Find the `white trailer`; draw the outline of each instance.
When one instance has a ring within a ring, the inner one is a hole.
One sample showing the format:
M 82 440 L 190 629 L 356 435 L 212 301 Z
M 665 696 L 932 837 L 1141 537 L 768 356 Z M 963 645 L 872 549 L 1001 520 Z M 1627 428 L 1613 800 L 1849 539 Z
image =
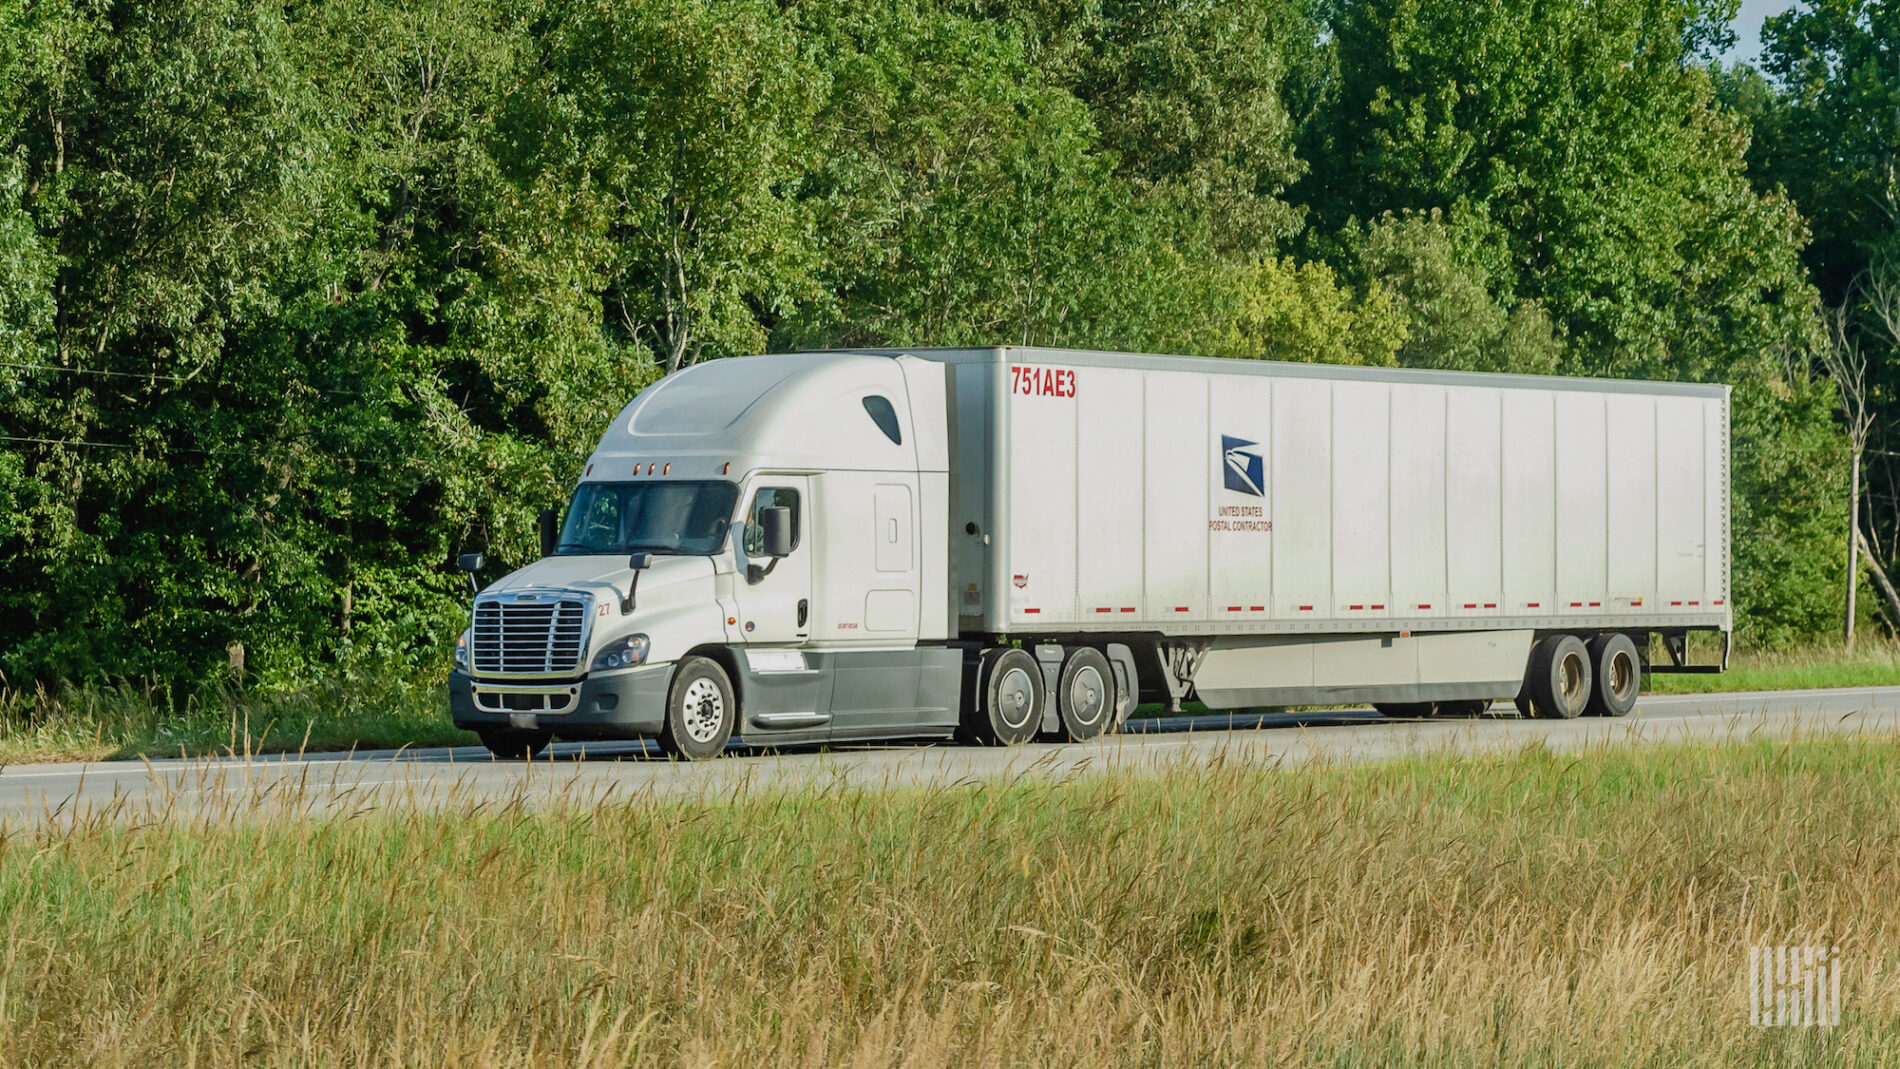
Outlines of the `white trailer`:
M 1141 700 L 1219 708 L 1368 701 L 1394 716 L 1477 710 L 1502 697 L 1535 715 L 1627 714 L 1646 670 L 1686 669 L 1685 636 L 1692 630 L 1729 631 L 1727 387 L 1429 372 L 1009 348 L 805 353 L 714 362 L 667 377 L 626 406 L 586 466 L 560 538 L 544 518 L 544 558 L 482 590 L 451 681 L 453 716 L 501 753 L 533 753 L 550 737 L 653 735 L 683 757 L 716 754 L 732 736 L 768 743 L 943 735 L 1007 744 L 1042 735 L 1085 739 L 1119 724 Z M 1652 637 L 1668 655 L 1651 665 Z

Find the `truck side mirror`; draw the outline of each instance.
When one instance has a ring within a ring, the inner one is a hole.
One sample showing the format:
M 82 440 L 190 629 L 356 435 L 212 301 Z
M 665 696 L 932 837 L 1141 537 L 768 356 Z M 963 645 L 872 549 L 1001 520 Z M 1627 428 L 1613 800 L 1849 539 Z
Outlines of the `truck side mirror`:
M 475 574 L 484 566 L 484 558 L 482 554 L 476 553 L 463 553 L 457 559 L 458 568 L 468 574 L 471 593 L 479 593 L 480 587 Z
M 550 508 L 539 511 L 538 524 L 541 557 L 546 558 L 554 555 L 557 547 L 557 533 L 556 528 L 557 510 Z
M 761 529 L 763 554 L 774 559 L 789 556 L 793 548 L 792 512 L 790 508 L 782 506 L 762 508 L 758 514 L 758 521 Z
M 651 566 L 654 555 L 648 551 L 630 554 L 628 566 L 634 573 L 626 595 L 621 599 L 620 610 L 622 616 L 631 613 L 634 608 L 640 572 Z

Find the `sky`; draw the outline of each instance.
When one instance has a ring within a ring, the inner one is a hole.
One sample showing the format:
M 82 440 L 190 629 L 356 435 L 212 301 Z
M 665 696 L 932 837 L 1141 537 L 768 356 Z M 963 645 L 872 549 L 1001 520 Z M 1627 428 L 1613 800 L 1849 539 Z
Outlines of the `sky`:
M 1734 25 L 1738 38 L 1737 46 L 1723 58 L 1728 62 L 1746 61 L 1753 63 L 1760 53 L 1759 33 L 1764 19 L 1769 15 L 1780 13 L 1796 5 L 1788 0 L 1743 0 Z

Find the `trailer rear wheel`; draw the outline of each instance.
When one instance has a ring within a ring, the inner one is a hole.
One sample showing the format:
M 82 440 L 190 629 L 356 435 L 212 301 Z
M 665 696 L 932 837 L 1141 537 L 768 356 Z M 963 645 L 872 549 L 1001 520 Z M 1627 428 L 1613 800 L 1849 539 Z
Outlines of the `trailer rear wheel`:
M 476 730 L 483 746 L 497 759 L 510 760 L 529 760 L 539 754 L 552 740 L 549 732 L 508 728 L 484 728 Z
M 723 668 L 707 657 L 693 656 L 681 660 L 669 689 L 665 719 L 658 741 L 663 752 L 682 760 L 701 760 L 715 757 L 723 752 L 736 722 L 737 706 L 731 682 Z
M 1634 643 L 1627 635 L 1620 633 L 1598 635 L 1588 646 L 1594 675 L 1593 693 L 1587 711 L 1594 716 L 1626 716 L 1635 708 L 1641 686 L 1641 661 Z
M 1070 652 L 1063 664 L 1057 694 L 1058 710 L 1065 734 L 1070 741 L 1083 742 L 1100 736 L 1117 706 L 1112 672 L 1106 657 L 1098 649 L 1079 647 Z
M 986 745 L 1017 745 L 1034 737 L 1039 729 L 1046 698 L 1040 667 L 1030 654 L 1016 647 L 985 650 L 979 665 L 977 706 L 969 710 L 963 734 L 969 741 Z
M 1573 635 L 1551 635 L 1539 643 L 1531 658 L 1528 688 L 1533 715 L 1543 718 L 1572 719 L 1584 712 L 1591 699 L 1593 674 L 1589 652 L 1582 640 Z

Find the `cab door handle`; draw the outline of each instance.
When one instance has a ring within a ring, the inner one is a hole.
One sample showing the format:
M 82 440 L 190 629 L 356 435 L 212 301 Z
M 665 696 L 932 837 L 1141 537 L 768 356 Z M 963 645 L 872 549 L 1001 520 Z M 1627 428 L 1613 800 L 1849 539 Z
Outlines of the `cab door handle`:
M 808 615 L 808 599 L 800 599 L 797 604 L 797 626 L 801 628 L 806 626 Z

